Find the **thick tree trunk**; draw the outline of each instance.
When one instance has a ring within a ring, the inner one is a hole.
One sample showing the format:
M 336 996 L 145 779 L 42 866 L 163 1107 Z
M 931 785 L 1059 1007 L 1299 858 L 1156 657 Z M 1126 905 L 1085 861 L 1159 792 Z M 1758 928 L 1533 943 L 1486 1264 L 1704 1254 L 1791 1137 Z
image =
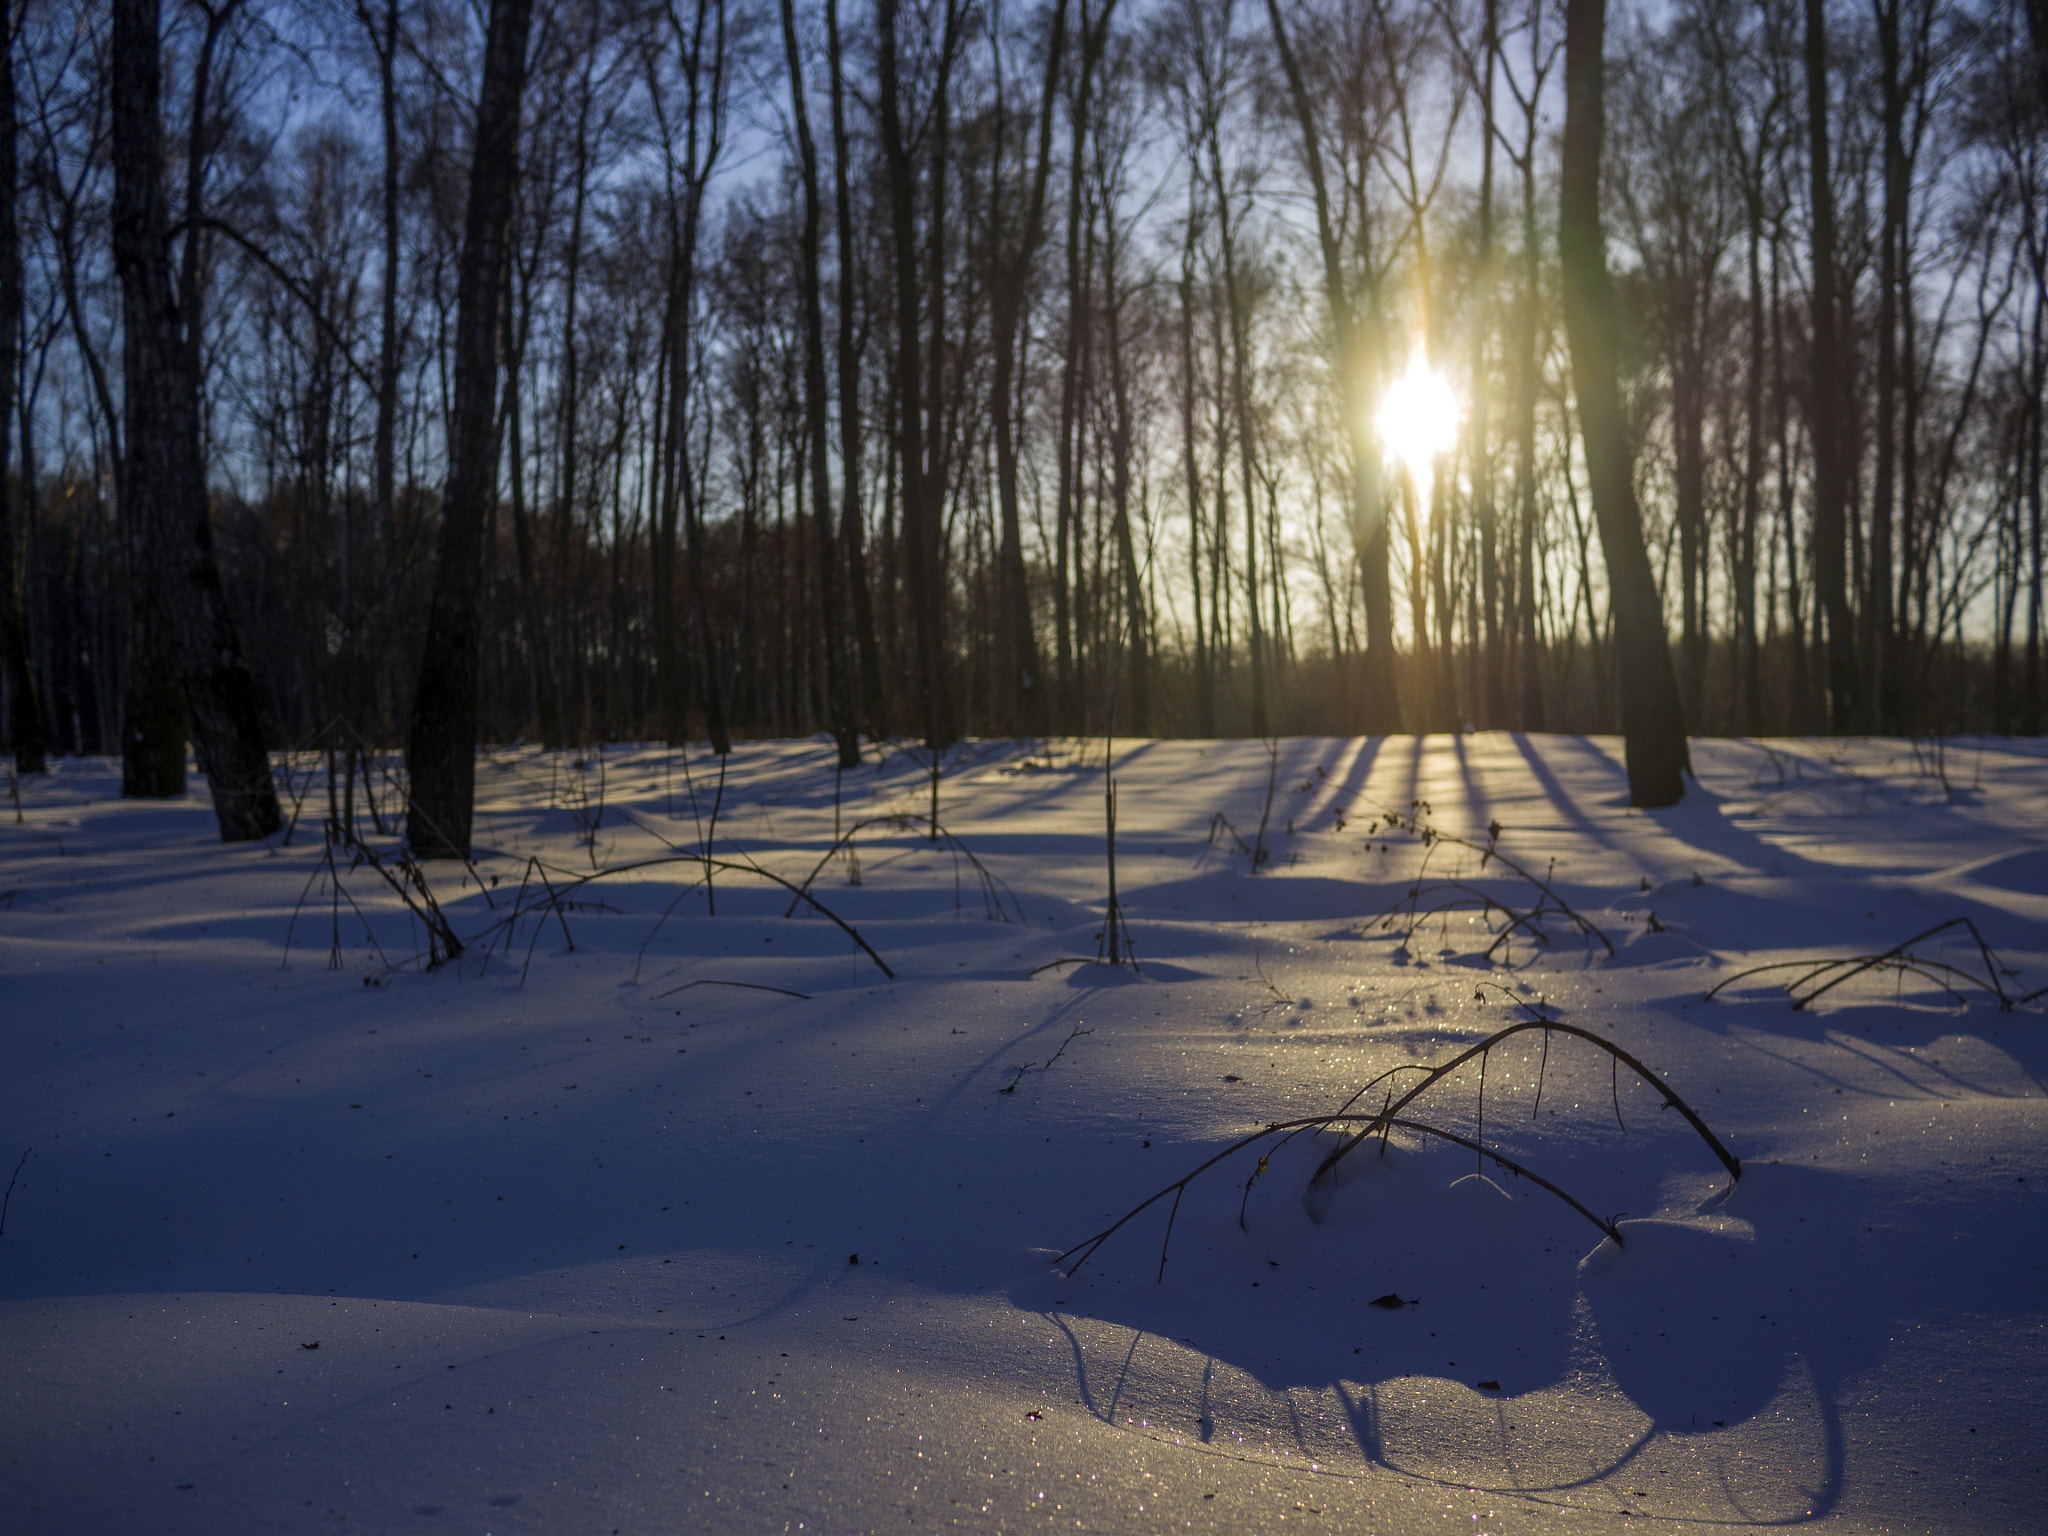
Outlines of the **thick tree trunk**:
M 532 0 L 491 0 L 457 288 L 452 414 L 448 430 L 448 477 L 442 501 L 438 556 L 420 674 L 413 703 L 406 754 L 409 776 L 408 837 L 421 858 L 468 857 L 471 842 L 481 640 L 479 602 L 498 457 L 496 434 L 497 331 L 517 170 L 518 135 Z
M 1682 706 L 1632 480 L 1631 454 L 1619 401 L 1613 296 L 1605 264 L 1599 209 L 1600 165 L 1604 127 L 1604 0 L 1567 0 L 1566 105 L 1560 192 L 1559 237 L 1566 328 L 1593 506 L 1606 562 L 1621 683 L 1621 713 L 1632 804 L 1646 808 L 1673 804 L 1682 797 L 1689 762 Z
M 136 529 L 138 562 L 130 574 L 140 610 L 131 631 L 131 688 L 145 687 L 123 729 L 142 761 L 132 779 L 141 794 L 176 793 L 182 786 L 182 736 L 165 663 L 167 657 L 183 689 L 199 763 L 208 780 L 223 840 L 262 839 L 282 824 L 269 766 L 256 690 L 226 605 L 214 549 L 201 440 L 196 315 L 174 292 L 164 191 L 159 14 L 156 0 L 114 0 L 111 60 L 112 138 L 115 178 L 113 244 L 123 298 L 128 503 L 123 512 Z

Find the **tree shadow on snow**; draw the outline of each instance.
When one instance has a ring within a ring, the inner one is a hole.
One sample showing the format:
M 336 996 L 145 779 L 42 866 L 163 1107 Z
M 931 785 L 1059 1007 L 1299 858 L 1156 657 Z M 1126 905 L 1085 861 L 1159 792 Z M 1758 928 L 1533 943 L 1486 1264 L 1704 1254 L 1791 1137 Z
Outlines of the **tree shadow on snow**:
M 1644 1459 L 1719 1453 L 1711 1438 L 1750 1426 L 1806 1449 L 1789 1460 L 1747 1458 L 1747 1484 L 1724 1491 L 1742 1524 L 1797 1523 L 1826 1516 L 1842 1499 L 1845 1457 L 1840 1405 L 1848 1381 L 1876 1365 L 1905 1318 L 1921 1326 L 1952 1312 L 2022 1314 L 2039 1304 L 2024 1214 L 1979 1199 L 1966 1206 L 1900 1205 L 1875 1181 L 1793 1165 L 1751 1164 L 1735 1191 L 1712 1197 L 1693 1215 L 1623 1222 L 1624 1248 L 1599 1240 L 1567 1210 L 1518 1179 L 1479 1177 L 1462 1155 L 1395 1152 L 1356 1160 L 1320 1225 L 1294 1196 L 1313 1162 L 1280 1156 L 1237 1227 L 1241 1180 L 1194 1187 L 1178 1215 L 1165 1281 L 1156 1278 L 1163 1220 L 1129 1229 L 1075 1278 L 1040 1273 L 1011 1286 L 1014 1304 L 1043 1312 L 1064 1330 L 1083 1404 L 1106 1422 L 1187 1436 L 1229 1451 L 1258 1436 L 1276 1454 L 1365 1463 L 1444 1485 L 1528 1494 L 1594 1484 Z

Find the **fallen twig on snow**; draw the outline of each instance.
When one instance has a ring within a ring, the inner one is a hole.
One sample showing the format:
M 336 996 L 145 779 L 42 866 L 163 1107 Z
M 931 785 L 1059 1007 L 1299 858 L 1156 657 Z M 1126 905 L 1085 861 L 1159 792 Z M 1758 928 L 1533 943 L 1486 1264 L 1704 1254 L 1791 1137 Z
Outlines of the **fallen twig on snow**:
M 1009 1084 L 995 1091 L 1002 1094 L 1014 1094 L 1023 1076 L 1036 1065 L 1042 1073 L 1050 1069 L 1076 1037 L 1093 1034 L 1093 1030 L 1076 1027 L 1051 1057 L 1042 1064 L 1030 1062 L 1011 1069 L 1014 1074 Z
M 0 1236 L 4 1236 L 4 1232 L 6 1216 L 19 1175 L 34 1149 L 32 1145 L 24 1149 L 11 1177 L 4 1197 L 0 1197 Z
M 1394 1128 L 1426 1135 L 1464 1146 L 1517 1176 L 1525 1177 L 1563 1200 L 1619 1245 L 1624 1242 L 1615 1219 L 1602 1219 L 1567 1191 L 1483 1142 L 1483 1072 L 1488 1053 L 1505 1041 L 1530 1030 L 1545 1030 L 1544 1064 L 1547 1069 L 1549 1033 L 1556 1032 L 1585 1040 L 1606 1052 L 1615 1064 L 1628 1066 L 1689 1122 L 1735 1181 L 1741 1177 L 1741 1164 L 1677 1093 L 1626 1050 L 1591 1031 L 1555 1020 L 1520 999 L 1512 999 L 1532 1017 L 1505 1027 L 1439 1065 L 1408 1063 L 1389 1069 L 1360 1088 L 1334 1113 L 1272 1123 L 1236 1140 L 1125 1213 L 1107 1227 L 1065 1250 L 1054 1261 L 1057 1266 L 1075 1260 L 1066 1272 L 1071 1278 L 1105 1242 L 1147 1209 L 1172 1196 L 1157 1272 L 1163 1278 L 1174 1223 L 1183 1195 L 1194 1180 L 1234 1155 L 1273 1137 L 1280 1139 L 1260 1156 L 1246 1190 L 1266 1171 L 1271 1154 L 1298 1133 L 1346 1130 L 1337 1146 L 1324 1157 L 1309 1181 L 1312 1188 L 1329 1176 L 1344 1157 L 1370 1137 L 1385 1139 Z M 1476 1057 L 1482 1065 L 1479 1137 L 1470 1139 L 1402 1113 L 1418 1098 Z M 1379 1085 L 1404 1072 L 1422 1072 L 1422 1079 L 1397 1096 L 1389 1089 L 1378 1111 L 1356 1110 L 1358 1101 Z
M 1782 985 L 1795 1010 L 1802 1010 L 1843 983 L 1872 970 L 1889 970 L 1918 977 L 1944 990 L 1956 1003 L 1968 1004 L 1957 983 L 1972 985 L 1991 995 L 2006 1012 L 2048 994 L 2048 986 L 2017 997 L 2008 992 L 2002 978 L 2016 978 L 2019 973 L 2003 963 L 1967 915 L 1940 923 L 1881 953 L 1815 960 L 1782 961 L 1751 967 L 1724 978 L 1704 994 L 1704 1000 L 1713 1001 L 1724 989 L 1751 977 L 1788 970 L 1801 972 Z M 1914 953 L 1913 946 L 1956 928 L 1964 929 L 1975 944 L 1982 963 L 1981 972 Z
M 771 985 L 719 978 L 699 978 L 659 994 L 654 994 L 651 1000 L 660 1000 L 702 985 L 715 985 L 765 991 L 803 1000 L 811 1000 L 811 995 Z

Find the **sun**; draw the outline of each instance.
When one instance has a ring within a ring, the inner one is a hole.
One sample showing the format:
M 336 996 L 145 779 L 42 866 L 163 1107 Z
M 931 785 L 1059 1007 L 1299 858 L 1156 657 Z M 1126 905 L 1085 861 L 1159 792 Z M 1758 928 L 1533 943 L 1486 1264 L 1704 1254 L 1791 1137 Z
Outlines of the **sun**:
M 1383 444 L 1413 473 L 1419 474 L 1456 444 L 1462 412 L 1448 380 L 1431 368 L 1419 347 L 1411 356 L 1406 372 L 1388 387 L 1375 421 Z

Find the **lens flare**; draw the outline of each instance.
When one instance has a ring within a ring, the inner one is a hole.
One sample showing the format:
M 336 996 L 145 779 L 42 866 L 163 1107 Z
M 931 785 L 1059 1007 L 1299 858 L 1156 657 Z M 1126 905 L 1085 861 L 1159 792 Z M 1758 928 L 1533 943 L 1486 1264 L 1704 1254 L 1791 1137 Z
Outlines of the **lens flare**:
M 1460 405 L 1448 381 L 1430 367 L 1420 348 L 1412 354 L 1406 372 L 1388 387 L 1375 422 L 1383 444 L 1414 474 L 1426 472 L 1435 459 L 1455 446 L 1461 421 Z

